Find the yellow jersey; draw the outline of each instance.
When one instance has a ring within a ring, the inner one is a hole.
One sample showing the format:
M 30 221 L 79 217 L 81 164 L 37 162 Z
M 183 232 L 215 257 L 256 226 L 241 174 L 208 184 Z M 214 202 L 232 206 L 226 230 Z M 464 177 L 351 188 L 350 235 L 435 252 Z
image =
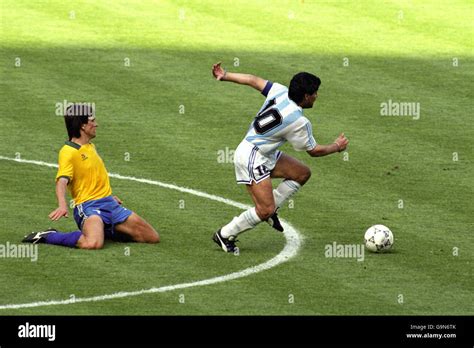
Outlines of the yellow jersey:
M 62 177 L 69 178 L 68 186 L 75 204 L 77 205 L 87 201 L 100 199 L 111 195 L 112 192 L 107 171 L 101 158 L 97 152 L 94 144 L 89 143 L 82 146 L 73 142 L 68 141 L 61 149 L 59 153 L 59 166 L 55 181 Z

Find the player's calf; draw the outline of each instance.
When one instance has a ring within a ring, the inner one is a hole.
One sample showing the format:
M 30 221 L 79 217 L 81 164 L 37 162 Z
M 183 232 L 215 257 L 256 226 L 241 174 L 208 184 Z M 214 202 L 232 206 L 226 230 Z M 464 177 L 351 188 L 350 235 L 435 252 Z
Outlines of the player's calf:
M 160 237 L 157 231 L 146 221 L 135 213 L 132 213 L 124 222 L 119 224 L 115 226 L 116 231 L 123 233 L 131 237 L 135 242 L 144 243 L 160 243 Z
M 282 178 L 287 180 L 291 180 L 296 182 L 302 186 L 308 181 L 311 176 L 311 171 L 309 167 L 300 161 L 286 154 L 282 154 L 271 173 L 271 178 Z
M 160 242 L 160 238 L 158 233 L 157 232 L 152 226 L 142 219 L 140 219 L 142 218 L 138 219 L 134 227 L 135 231 L 134 232 L 134 238 L 133 236 L 134 241 L 142 243 L 150 243 L 154 244 Z
M 312 173 L 311 172 L 310 168 L 305 165 L 298 163 L 298 165 L 294 167 L 291 171 L 287 171 L 283 177 L 284 179 L 289 180 L 295 181 L 297 183 L 302 186 L 310 179 Z
M 137 242 L 146 243 L 150 243 L 154 244 L 160 242 L 160 238 L 158 233 L 151 226 L 147 226 L 142 228 L 141 228 L 137 234 L 136 235 L 134 239 Z

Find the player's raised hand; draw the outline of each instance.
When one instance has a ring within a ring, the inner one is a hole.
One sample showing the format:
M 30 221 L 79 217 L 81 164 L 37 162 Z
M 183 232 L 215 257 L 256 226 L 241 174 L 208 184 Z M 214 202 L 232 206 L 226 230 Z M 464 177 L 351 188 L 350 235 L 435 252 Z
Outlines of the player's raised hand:
M 341 133 L 338 137 L 334 142 L 335 143 L 336 143 L 339 149 L 338 151 L 340 152 L 346 149 L 347 146 L 349 142 L 349 140 L 345 137 L 344 133 Z
M 219 63 L 213 64 L 212 69 L 212 73 L 214 77 L 218 80 L 222 80 L 224 77 L 226 73 L 225 69 L 221 67 L 221 62 L 217 62 Z
M 68 216 L 68 210 L 67 208 L 59 207 L 53 211 L 49 214 L 49 218 L 54 221 L 60 220 L 59 219 L 63 216 L 67 218 Z

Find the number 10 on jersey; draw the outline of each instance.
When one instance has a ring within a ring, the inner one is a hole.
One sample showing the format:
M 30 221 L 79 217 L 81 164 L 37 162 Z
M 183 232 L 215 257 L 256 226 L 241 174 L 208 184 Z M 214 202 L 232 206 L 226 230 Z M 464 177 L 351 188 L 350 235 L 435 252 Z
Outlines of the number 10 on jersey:
M 282 124 L 282 117 L 278 110 L 272 107 L 275 105 L 275 99 L 271 99 L 264 108 L 256 117 L 253 124 L 255 130 L 257 134 L 264 134 L 277 127 Z

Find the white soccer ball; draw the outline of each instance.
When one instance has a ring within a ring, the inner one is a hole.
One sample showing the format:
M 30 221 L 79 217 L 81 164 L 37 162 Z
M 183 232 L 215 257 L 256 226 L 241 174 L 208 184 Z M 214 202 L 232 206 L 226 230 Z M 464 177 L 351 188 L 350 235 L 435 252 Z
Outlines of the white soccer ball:
M 394 242 L 393 234 L 389 228 L 383 225 L 378 224 L 370 227 L 365 233 L 364 238 L 365 245 L 368 250 L 374 252 L 381 252 L 388 251 L 392 246 Z

